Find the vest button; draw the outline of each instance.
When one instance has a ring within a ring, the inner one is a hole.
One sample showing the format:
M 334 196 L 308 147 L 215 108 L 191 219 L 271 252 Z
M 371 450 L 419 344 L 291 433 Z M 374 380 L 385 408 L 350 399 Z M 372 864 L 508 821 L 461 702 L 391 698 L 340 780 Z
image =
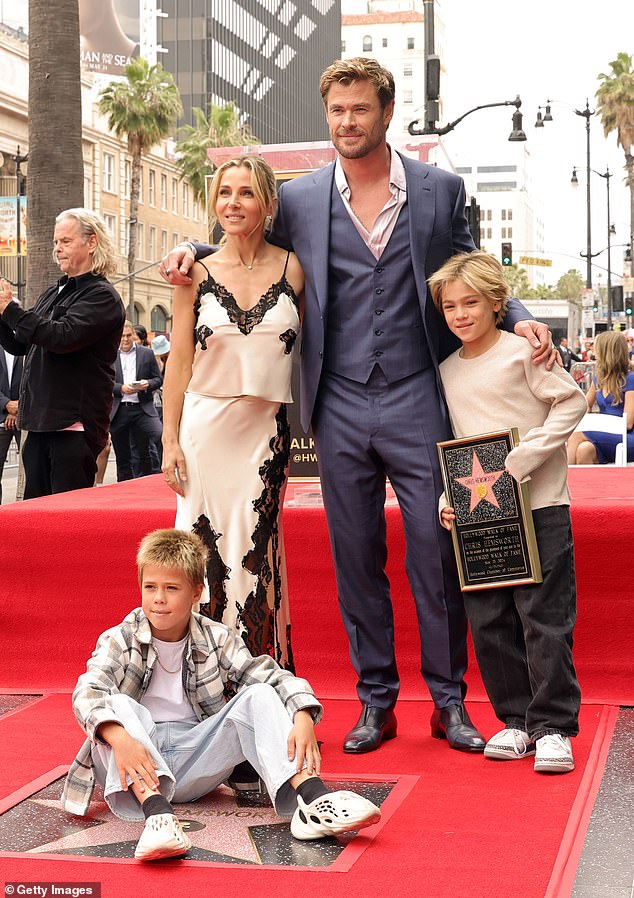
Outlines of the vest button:
M 384 268 L 382 267 L 378 267 L 374 270 L 378 273 L 382 273 L 384 270 Z
M 384 334 L 383 330 L 379 329 L 376 329 L 374 333 L 375 333 L 376 336 L 380 336 Z
M 383 293 L 385 291 L 381 288 L 377 288 L 375 291 L 376 294 L 379 295 Z
M 382 309 L 376 309 L 375 312 L 376 315 L 378 316 L 382 315 L 384 310 Z

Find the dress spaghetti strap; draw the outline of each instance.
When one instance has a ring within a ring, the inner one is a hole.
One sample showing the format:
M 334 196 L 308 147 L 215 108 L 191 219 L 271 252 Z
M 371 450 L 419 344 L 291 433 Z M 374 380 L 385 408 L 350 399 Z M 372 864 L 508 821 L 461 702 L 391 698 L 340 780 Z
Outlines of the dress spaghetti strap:
M 288 251 L 282 276 L 282 279 L 284 279 L 286 275 L 287 268 L 290 255 L 290 251 Z
M 209 277 L 211 277 L 211 273 L 202 260 L 197 260 L 200 265 L 204 268 L 207 273 Z

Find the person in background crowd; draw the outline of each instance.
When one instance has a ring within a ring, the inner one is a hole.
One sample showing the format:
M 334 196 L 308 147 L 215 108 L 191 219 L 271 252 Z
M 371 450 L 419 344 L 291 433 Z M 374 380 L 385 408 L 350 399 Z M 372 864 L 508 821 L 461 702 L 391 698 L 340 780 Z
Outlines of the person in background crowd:
M 566 371 L 570 372 L 573 361 L 579 362 L 582 361 L 581 356 L 578 355 L 569 348 L 568 339 L 567 337 L 561 337 L 557 349 L 561 358 L 563 367 Z
M 600 413 L 627 417 L 627 461 L 634 461 L 634 375 L 630 363 L 626 339 L 622 333 L 613 331 L 605 331 L 597 335 L 595 342 L 596 359 L 592 383 L 586 395 L 588 410 L 591 411 L 597 403 Z M 617 443 L 621 442 L 620 435 L 588 431 L 573 433 L 568 442 L 568 463 L 572 465 L 583 464 L 602 464 L 614 462 Z
M 117 480 L 121 481 L 159 472 L 158 455 L 152 457 L 150 449 L 152 443 L 156 444 L 160 440 L 162 431 L 161 424 L 153 399 L 153 392 L 161 386 L 163 381 L 152 349 L 135 342 L 133 325 L 126 320 L 123 330 L 120 349 L 115 364 L 115 383 L 110 430 L 117 463 Z M 133 470 L 131 448 L 138 452 L 140 469 L 137 475 Z
M 148 338 L 148 334 L 147 330 L 144 325 L 138 324 L 133 325 L 135 343 L 136 342 L 145 347 L 149 346 Z
M 63 276 L 37 299 L 32 309 L 22 309 L 14 300 L 9 284 L 0 279 L 0 343 L 11 354 L 24 356 L 24 371 L 21 383 L 17 426 L 28 433 L 22 453 L 25 472 L 25 499 L 94 486 L 97 457 L 106 444 L 114 381 L 114 367 L 125 316 L 122 300 L 106 276 L 116 269 L 116 254 L 102 219 L 89 209 L 75 208 L 63 211 L 57 216 L 54 233 L 54 254 Z
M 0 504 L 2 500 L 2 477 L 7 456 L 12 441 L 15 440 L 16 446 L 19 451 L 21 434 L 17 427 L 18 401 L 23 365 L 23 356 L 13 356 L 0 346 Z

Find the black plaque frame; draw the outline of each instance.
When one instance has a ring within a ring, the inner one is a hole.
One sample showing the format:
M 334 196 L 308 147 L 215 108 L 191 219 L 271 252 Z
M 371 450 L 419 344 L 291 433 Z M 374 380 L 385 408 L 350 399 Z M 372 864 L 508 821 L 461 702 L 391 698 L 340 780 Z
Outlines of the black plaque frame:
M 520 442 L 517 427 L 508 430 L 478 435 L 463 439 L 444 441 L 437 444 L 447 503 L 455 509 L 456 517 L 452 529 L 452 537 L 462 591 L 543 582 L 527 486 L 519 483 L 505 470 L 504 462 L 508 453 Z

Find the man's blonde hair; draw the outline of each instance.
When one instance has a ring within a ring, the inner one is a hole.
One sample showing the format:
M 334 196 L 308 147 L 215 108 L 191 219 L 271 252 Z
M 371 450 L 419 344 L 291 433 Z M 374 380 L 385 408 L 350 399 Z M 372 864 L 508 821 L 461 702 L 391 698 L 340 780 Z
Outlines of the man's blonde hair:
M 324 71 L 320 79 L 320 90 L 323 101 L 326 105 L 328 92 L 333 84 L 340 84 L 346 87 L 357 81 L 369 81 L 374 87 L 382 108 L 384 109 L 395 99 L 395 83 L 392 73 L 381 65 L 374 59 L 363 57 L 357 57 L 345 60 L 337 60 Z
M 69 217 L 77 222 L 78 229 L 85 243 L 92 236 L 96 236 L 96 246 L 92 258 L 92 272 L 103 277 L 107 277 L 116 271 L 116 251 L 102 218 L 91 210 L 84 208 L 71 208 L 61 212 L 56 218 L 56 224 Z
M 147 565 L 176 569 L 183 572 L 192 586 L 198 586 L 204 583 L 206 556 L 206 550 L 200 538 L 191 532 L 172 528 L 156 530 L 146 535 L 140 543 L 137 555 L 137 560 L 139 583 L 143 583 L 143 569 Z
M 474 251 L 470 253 L 461 253 L 452 257 L 427 280 L 435 306 L 443 315 L 442 301 L 447 285 L 453 281 L 461 280 L 477 293 L 483 296 L 492 303 L 500 302 L 501 306 L 495 317 L 496 326 L 502 321 L 507 310 L 510 293 L 509 287 L 505 279 L 502 266 L 494 256 L 482 251 Z

